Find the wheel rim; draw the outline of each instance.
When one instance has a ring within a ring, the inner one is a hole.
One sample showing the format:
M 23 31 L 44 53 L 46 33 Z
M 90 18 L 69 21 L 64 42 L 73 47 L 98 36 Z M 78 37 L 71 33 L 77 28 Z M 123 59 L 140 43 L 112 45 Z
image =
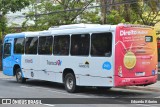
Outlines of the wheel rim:
M 22 76 L 21 72 L 18 72 L 17 75 L 17 81 L 21 81 L 22 77 Z
M 69 78 L 67 78 L 66 84 L 68 89 L 72 89 L 73 87 L 73 80 L 70 76 Z

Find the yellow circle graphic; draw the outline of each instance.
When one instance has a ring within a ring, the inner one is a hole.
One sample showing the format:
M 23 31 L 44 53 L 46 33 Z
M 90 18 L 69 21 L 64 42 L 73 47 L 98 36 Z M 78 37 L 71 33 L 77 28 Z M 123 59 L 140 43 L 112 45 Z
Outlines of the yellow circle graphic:
M 123 59 L 124 65 L 127 69 L 131 69 L 135 66 L 136 62 L 136 57 L 134 53 L 130 51 L 128 51 L 124 56 L 124 61 Z

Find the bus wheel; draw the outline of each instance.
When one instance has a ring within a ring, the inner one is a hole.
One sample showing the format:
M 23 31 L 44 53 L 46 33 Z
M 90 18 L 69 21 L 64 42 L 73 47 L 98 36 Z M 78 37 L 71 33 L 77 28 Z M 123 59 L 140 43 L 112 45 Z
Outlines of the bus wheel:
M 66 92 L 72 93 L 76 92 L 76 87 L 77 89 L 76 85 L 76 81 L 75 76 L 71 73 L 69 73 L 65 75 L 64 81 L 65 89 L 68 91 Z
M 22 77 L 22 73 L 20 68 L 19 67 L 16 71 L 16 79 L 18 83 L 25 83 L 26 82 L 26 78 Z

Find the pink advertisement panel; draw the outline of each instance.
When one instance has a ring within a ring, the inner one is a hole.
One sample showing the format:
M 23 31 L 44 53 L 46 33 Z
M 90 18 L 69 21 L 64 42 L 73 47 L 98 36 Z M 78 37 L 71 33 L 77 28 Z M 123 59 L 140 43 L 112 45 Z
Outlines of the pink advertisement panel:
M 115 54 L 115 85 L 117 86 L 143 84 L 147 84 L 156 82 L 157 75 L 157 51 L 156 36 L 154 30 L 150 28 L 134 27 L 117 26 L 116 35 Z M 152 79 L 146 79 L 150 77 L 151 78 L 152 76 Z

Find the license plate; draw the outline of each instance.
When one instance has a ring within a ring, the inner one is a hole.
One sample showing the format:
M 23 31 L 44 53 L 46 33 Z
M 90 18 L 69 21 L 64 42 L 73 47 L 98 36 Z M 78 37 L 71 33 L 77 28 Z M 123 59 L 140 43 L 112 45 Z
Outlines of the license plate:
M 136 72 L 135 75 L 138 76 L 145 76 L 145 72 Z

